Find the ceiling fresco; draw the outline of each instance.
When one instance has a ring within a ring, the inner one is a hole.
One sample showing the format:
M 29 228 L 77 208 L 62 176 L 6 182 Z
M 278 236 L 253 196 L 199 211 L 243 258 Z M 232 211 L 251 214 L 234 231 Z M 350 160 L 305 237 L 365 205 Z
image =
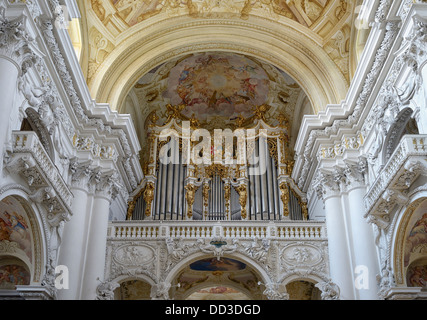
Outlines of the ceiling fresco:
M 229 119 L 235 118 L 240 114 L 246 117 L 250 116 L 253 107 L 267 102 L 270 84 L 267 73 L 258 64 L 243 56 L 228 54 L 207 54 L 193 55 L 182 61 L 172 68 L 168 80 L 168 86 L 163 96 L 169 99 L 172 105 L 186 104 L 183 115 L 190 117 L 195 114 L 198 119 L 203 121 L 208 120 L 210 116 L 221 115 Z
M 240 120 L 244 120 L 245 125 L 252 126 L 256 107 L 266 105 L 265 117 L 269 125 L 276 126 L 280 123 L 279 119 L 283 116 L 287 119 L 290 130 L 294 121 L 300 121 L 300 114 L 308 111 L 300 105 L 306 95 L 299 85 L 288 75 L 272 65 L 251 57 L 234 53 L 216 52 L 201 52 L 173 59 L 155 68 L 140 78 L 131 91 L 125 107 L 121 112 L 132 114 L 142 146 L 145 144 L 147 130 L 152 122 L 160 126 L 167 123 L 173 108 L 177 109 L 182 119 L 186 120 L 196 118 L 200 128 L 209 130 L 229 128 L 233 130 L 237 128 Z
M 202 271 L 236 271 L 243 270 L 247 267 L 245 264 L 239 261 L 233 259 L 227 258 L 218 259 L 216 258 L 207 258 L 209 259 L 199 260 L 191 264 L 190 267 L 191 270 Z
M 274 29 L 280 30 L 282 26 L 290 26 L 305 35 L 327 53 L 340 70 L 348 82 L 350 78 L 349 73 L 348 44 L 352 23 L 355 0 L 296 0 L 292 1 L 280 0 L 241 0 L 227 1 L 205 0 L 93 0 L 87 1 L 79 0 L 86 20 L 85 25 L 88 35 L 88 59 L 85 73 L 86 79 L 90 88 L 95 85 L 99 70 L 106 66 L 102 64 L 111 55 L 127 46 L 128 39 L 140 39 L 138 33 L 142 30 L 149 30 L 151 26 L 163 21 L 180 17 L 187 17 L 191 19 L 223 19 L 244 21 L 250 18 L 261 19 L 257 22 L 268 21 L 278 24 Z M 285 33 L 290 31 L 285 29 Z

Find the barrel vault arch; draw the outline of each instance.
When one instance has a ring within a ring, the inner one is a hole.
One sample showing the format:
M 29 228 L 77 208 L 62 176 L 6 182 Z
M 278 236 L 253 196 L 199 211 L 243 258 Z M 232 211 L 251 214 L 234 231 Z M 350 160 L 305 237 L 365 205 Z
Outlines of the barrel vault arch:
M 205 20 L 199 20 L 185 16 L 163 20 L 154 24 L 148 28 L 135 27 L 133 33 L 119 43 L 108 56 L 97 71 L 96 75 L 89 84 L 92 96 L 98 101 L 109 103 L 113 109 L 120 111 L 122 104 L 133 85 L 146 73 L 155 67 L 173 58 L 196 52 L 219 51 L 239 53 L 261 59 L 281 69 L 294 78 L 307 94 L 313 106 L 314 111 L 318 112 L 325 109 L 327 104 L 333 104 L 340 103 L 344 98 L 348 88 L 347 82 L 336 65 L 319 44 L 310 30 L 304 32 L 294 29 L 291 23 L 287 25 L 279 25 L 275 23 L 254 17 L 246 21 L 213 19 Z

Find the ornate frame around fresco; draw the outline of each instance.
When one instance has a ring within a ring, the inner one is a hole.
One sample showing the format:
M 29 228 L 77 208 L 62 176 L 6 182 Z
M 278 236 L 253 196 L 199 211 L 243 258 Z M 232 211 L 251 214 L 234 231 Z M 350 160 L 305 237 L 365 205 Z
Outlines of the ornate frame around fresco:
M 406 237 L 408 230 L 411 226 L 408 224 L 411 222 L 413 214 L 419 207 L 424 201 L 427 201 L 427 197 L 423 196 L 415 200 L 408 206 L 407 206 L 402 215 L 400 221 L 396 225 L 396 229 L 397 231 L 395 239 L 393 248 L 394 248 L 393 256 L 396 284 L 399 285 L 408 285 L 406 282 L 406 275 L 407 269 L 404 265 L 405 245 Z
M 1 201 L 8 197 L 14 197 L 23 207 L 27 215 L 30 224 L 32 248 L 33 256 L 31 261 L 32 265 L 28 266 L 30 269 L 32 277 L 31 279 L 31 283 L 40 283 L 46 263 L 44 258 L 50 250 L 42 243 L 45 243 L 42 236 L 41 225 L 44 230 L 42 234 L 49 235 L 50 231 L 46 229 L 47 224 L 45 220 L 39 212 L 39 208 L 34 208 L 34 206 L 30 205 L 31 201 L 28 196 L 28 193 L 23 186 L 17 185 L 11 185 L 0 189 L 0 197 Z M 12 256 L 14 256 L 13 252 L 5 252 Z

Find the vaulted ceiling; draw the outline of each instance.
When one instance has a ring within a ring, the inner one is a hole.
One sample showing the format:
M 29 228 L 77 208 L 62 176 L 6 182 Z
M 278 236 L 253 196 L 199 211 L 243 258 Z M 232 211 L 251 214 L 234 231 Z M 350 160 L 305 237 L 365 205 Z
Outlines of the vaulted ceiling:
M 227 1 L 205 0 L 93 0 L 87 1 L 79 0 L 83 49 L 81 56 L 81 64 L 93 98 L 100 102 L 108 102 L 113 110 L 132 114 L 141 140 L 144 141 L 147 116 L 155 109 L 161 112 L 166 104 L 185 104 L 187 116 L 195 112 L 207 123 L 225 123 L 240 113 L 249 112 L 251 106 L 264 103 L 272 106 L 269 115 L 273 120 L 278 113 L 285 113 L 294 125 L 292 138 L 296 138 L 302 115 L 324 110 L 327 104 L 337 104 L 345 97 L 354 70 L 351 61 L 355 13 L 358 0 L 243 0 Z
M 266 116 L 270 125 L 275 126 L 279 124 L 279 115 L 285 116 L 290 125 L 290 130 L 299 128 L 291 126 L 293 122 L 300 122 L 303 114 L 312 114 L 313 110 L 304 91 L 290 76 L 270 64 L 255 58 L 239 54 L 227 52 L 200 52 L 173 59 L 153 69 L 138 80 L 129 93 L 123 106 L 121 112 L 131 114 L 137 128 L 141 143 L 145 144 L 146 132 L 153 113 L 158 117 L 156 124 L 161 125 L 165 124 L 168 116 L 168 105 L 185 105 L 181 112 L 182 116 L 186 118 L 194 117 L 199 121 L 200 126 L 210 131 L 228 128 L 234 130 L 237 122 L 237 118 L 250 119 L 256 106 L 265 105 L 269 106 Z

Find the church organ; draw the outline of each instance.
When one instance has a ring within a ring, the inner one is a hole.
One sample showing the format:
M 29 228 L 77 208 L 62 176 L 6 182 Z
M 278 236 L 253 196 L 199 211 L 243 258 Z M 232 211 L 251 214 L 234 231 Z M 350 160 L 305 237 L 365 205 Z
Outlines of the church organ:
M 274 220 L 306 220 L 308 215 L 305 195 L 299 190 L 290 176 L 293 163 L 287 145 L 289 139 L 285 119 L 280 119 L 279 125 L 273 127 L 266 123 L 262 106 L 255 109 L 255 115 L 249 119 L 238 119 L 233 132 L 229 129 L 218 132 L 211 132 L 199 127 L 196 118 L 186 119 L 179 112 L 179 107 L 168 106 L 169 110 L 173 110 L 164 125 L 160 126 L 155 123 L 159 119 L 154 115 L 148 129 L 148 138 L 149 144 L 144 179 L 129 199 L 127 219 L 132 220 Z

